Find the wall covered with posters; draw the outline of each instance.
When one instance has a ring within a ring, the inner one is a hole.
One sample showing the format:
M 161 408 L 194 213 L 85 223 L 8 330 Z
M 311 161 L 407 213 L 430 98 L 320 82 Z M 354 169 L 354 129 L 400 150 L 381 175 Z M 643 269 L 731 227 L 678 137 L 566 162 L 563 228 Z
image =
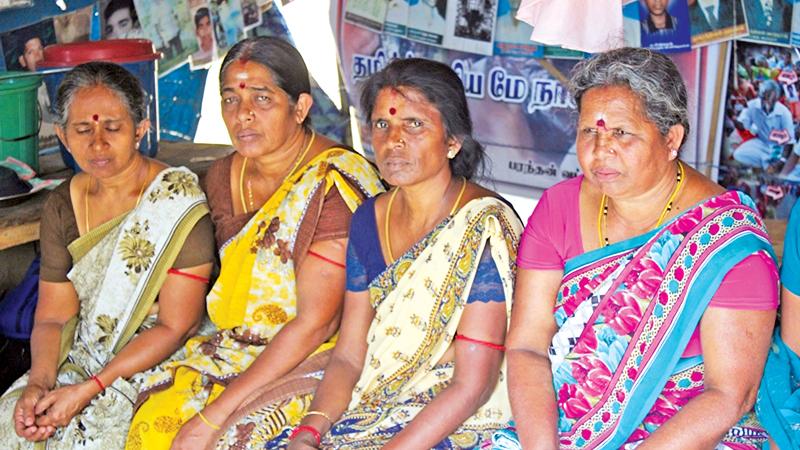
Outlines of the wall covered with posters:
M 292 41 L 291 35 L 278 9 L 272 7 L 272 0 L 129 0 L 69 1 L 65 10 L 60 9 L 55 2 L 38 0 L 31 5 L 25 4 L 20 7 L 4 9 L 0 6 L 0 43 L 4 56 L 0 61 L 0 70 L 35 71 L 37 62 L 42 60 L 42 48 L 48 45 L 106 39 L 139 38 L 150 39 L 162 56 L 158 65 L 160 140 L 192 140 L 197 130 L 207 70 L 212 63 L 222 58 L 230 47 L 245 36 L 260 35 L 278 36 Z M 320 132 L 342 141 L 349 130 L 349 120 L 312 80 L 315 103 L 311 113 L 313 123 Z M 45 116 L 40 135 L 40 148 L 47 149 L 57 144 L 51 117 Z M 42 110 L 46 112 L 50 102 L 44 87 L 39 94 Z

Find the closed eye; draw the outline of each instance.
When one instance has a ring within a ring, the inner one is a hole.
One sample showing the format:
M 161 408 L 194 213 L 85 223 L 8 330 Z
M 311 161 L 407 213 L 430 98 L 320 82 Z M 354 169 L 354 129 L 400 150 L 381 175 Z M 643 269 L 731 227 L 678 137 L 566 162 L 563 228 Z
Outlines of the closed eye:
M 612 133 L 617 137 L 622 137 L 630 135 L 631 134 L 626 131 L 622 129 L 616 128 L 612 130 Z

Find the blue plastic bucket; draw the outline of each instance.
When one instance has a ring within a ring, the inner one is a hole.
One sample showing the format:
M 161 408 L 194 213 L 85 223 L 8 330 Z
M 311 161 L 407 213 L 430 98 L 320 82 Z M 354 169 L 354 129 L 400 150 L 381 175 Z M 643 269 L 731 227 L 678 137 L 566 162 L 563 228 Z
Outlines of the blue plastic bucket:
M 160 53 L 156 52 L 151 41 L 142 39 L 120 39 L 89 42 L 49 45 L 44 50 L 44 59 L 36 66 L 44 70 L 74 67 L 85 62 L 96 61 L 105 61 L 119 64 L 138 78 L 148 98 L 147 118 L 151 119 L 151 127 L 147 135 L 143 137 L 140 147 L 141 154 L 153 157 L 157 154 L 159 129 L 157 79 L 157 63 Z M 56 98 L 58 88 L 66 72 L 45 75 L 45 83 L 53 106 Z M 80 169 L 63 145 L 59 143 L 62 156 L 66 165 L 74 170 Z

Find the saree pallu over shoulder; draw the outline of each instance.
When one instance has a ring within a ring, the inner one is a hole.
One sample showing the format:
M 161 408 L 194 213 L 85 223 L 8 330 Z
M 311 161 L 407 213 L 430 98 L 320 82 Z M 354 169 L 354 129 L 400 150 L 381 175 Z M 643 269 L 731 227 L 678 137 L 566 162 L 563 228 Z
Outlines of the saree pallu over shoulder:
M 748 256 L 758 252 L 773 253 L 766 231 L 752 200 L 740 192 L 728 191 L 691 208 L 661 228 L 647 234 L 581 255 L 567 262 L 554 313 L 558 330 L 553 338 L 549 352 L 558 407 L 560 447 L 567 449 L 615 449 L 635 446 L 673 416 L 687 403 L 703 391 L 704 373 L 702 357 L 682 358 L 682 354 L 717 288 L 730 269 Z M 752 414 L 747 414 L 723 439 L 722 443 L 736 449 L 760 448 L 766 436 Z M 495 436 L 495 448 L 520 448 L 513 431 L 504 431 Z
M 781 331 L 778 327 L 774 333 L 772 345 L 768 356 L 756 401 L 756 411 L 759 419 L 773 440 L 780 449 L 791 449 L 800 448 L 800 358 L 781 338 Z
M 320 154 L 285 181 L 235 237 L 221 249 L 221 272 L 207 299 L 208 314 L 216 330 L 212 335 L 193 338 L 186 345 L 187 354 L 185 358 L 160 369 L 146 384 L 145 389 L 165 383 L 171 372 L 178 367 L 186 367 L 199 372 L 222 384 L 248 367 L 279 330 L 296 315 L 296 300 L 295 269 L 291 256 L 298 230 L 307 211 L 310 200 L 319 188 L 326 192 L 335 187 L 352 211 L 360 204 L 359 194 L 353 186 L 370 196 L 376 195 L 384 190 L 373 167 L 360 155 L 344 149 L 334 148 Z
M 142 404 L 134 420 L 128 442 L 128 448 L 168 448 L 179 427 L 223 392 L 228 382 L 249 367 L 283 326 L 296 316 L 296 287 L 295 268 L 291 257 L 298 231 L 307 213 L 312 196 L 320 189 L 325 193 L 336 188 L 352 212 L 361 203 L 362 194 L 373 197 L 384 190 L 376 171 L 363 157 L 351 151 L 335 148 L 323 152 L 286 179 L 277 190 L 234 238 L 221 249 L 221 273 L 206 299 L 211 328 L 207 333 L 190 339 L 184 347 L 182 357 L 164 364 L 149 372 L 139 396 L 138 403 Z M 276 412 L 267 406 L 263 415 L 290 422 L 302 413 L 311 397 L 307 395 L 287 409 Z M 271 434 L 256 430 L 255 422 L 246 424 L 247 432 L 239 433 L 239 425 L 230 426 L 233 437 L 225 435 L 222 439 L 244 440 L 254 447 L 253 433 L 259 432 L 261 442 L 271 438 Z M 329 349 L 335 344 L 333 338 L 317 349 L 316 353 Z
M 507 311 L 510 315 L 517 246 L 522 227 L 514 212 L 497 198 L 480 198 L 468 203 L 454 216 L 444 221 L 375 279 L 369 286 L 370 301 L 375 310 L 375 316 L 366 338 L 369 343 L 363 371 L 355 389 L 348 409 L 323 441 L 323 448 L 343 448 L 376 449 L 381 447 L 408 423 L 450 383 L 454 369 L 454 363 L 438 363 L 452 343 L 474 279 L 482 252 L 487 243 L 491 243 L 491 254 L 502 280 Z M 505 361 L 499 380 L 489 400 L 453 434 L 440 443 L 436 448 L 473 448 L 510 419 L 510 410 L 505 381 Z
M 71 331 L 62 336 L 62 348 L 56 386 L 80 383 L 99 371 L 140 331 L 152 325 L 155 318 L 146 317 L 157 296 L 160 288 L 191 230 L 208 211 L 204 195 L 194 174 L 184 168 L 168 168 L 159 173 L 143 194 L 142 201 L 131 211 L 100 226 L 74 241 L 68 247 L 74 262 L 68 276 L 76 291 L 80 304 L 78 315 L 65 329 Z M 61 449 L 99 449 L 122 448 L 133 411 L 133 404 L 141 380 L 138 374 L 129 380 L 118 379 L 98 396 L 65 427 L 59 428 L 49 440 L 36 444 L 36 448 Z M 0 428 L 0 440 L 5 448 L 34 448 L 33 444 L 16 437 L 11 419 L 14 404 L 27 383 L 27 374 L 13 384 L 0 401 L 0 413 L 8 419 Z

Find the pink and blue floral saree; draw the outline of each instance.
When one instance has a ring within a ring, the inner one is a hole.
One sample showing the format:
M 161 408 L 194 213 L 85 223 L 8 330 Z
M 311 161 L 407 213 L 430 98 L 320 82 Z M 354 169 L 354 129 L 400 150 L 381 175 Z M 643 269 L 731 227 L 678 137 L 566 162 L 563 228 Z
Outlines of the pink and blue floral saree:
M 740 261 L 756 252 L 773 253 L 767 234 L 751 198 L 736 191 L 729 191 L 696 205 L 657 230 L 607 247 L 588 252 L 567 261 L 554 312 L 558 330 L 553 338 L 549 353 L 558 408 L 560 447 L 567 449 L 601 449 L 634 448 L 704 390 L 704 368 L 702 355 L 684 358 L 682 354 L 708 305 L 727 272 Z M 767 436 L 751 412 L 726 434 L 718 448 L 759 449 Z M 503 449 L 521 448 L 512 425 L 494 435 L 492 448 Z

